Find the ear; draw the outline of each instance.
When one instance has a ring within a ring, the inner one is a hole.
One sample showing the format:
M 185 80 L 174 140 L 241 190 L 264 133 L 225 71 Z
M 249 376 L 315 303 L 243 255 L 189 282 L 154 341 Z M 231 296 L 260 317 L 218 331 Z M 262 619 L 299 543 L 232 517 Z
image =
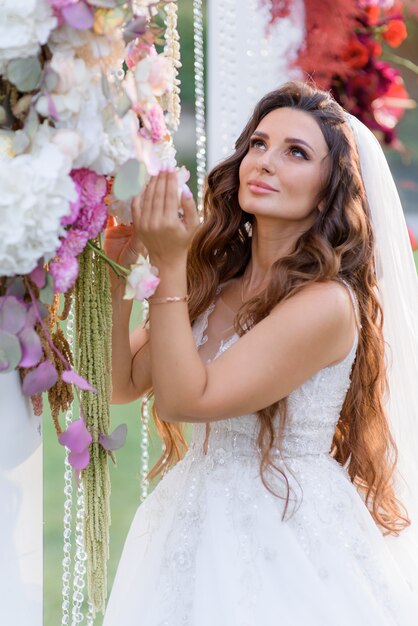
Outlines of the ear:
M 318 212 L 321 213 L 325 210 L 325 202 L 323 199 L 318 205 Z

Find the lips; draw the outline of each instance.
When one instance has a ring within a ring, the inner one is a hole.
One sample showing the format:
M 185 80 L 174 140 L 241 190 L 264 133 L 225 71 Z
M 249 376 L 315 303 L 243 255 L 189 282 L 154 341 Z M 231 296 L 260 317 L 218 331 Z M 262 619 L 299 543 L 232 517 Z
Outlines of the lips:
M 253 180 L 248 181 L 248 186 L 250 190 L 254 193 L 259 194 L 266 194 L 276 192 L 278 191 L 266 183 L 257 180 L 251 179 Z

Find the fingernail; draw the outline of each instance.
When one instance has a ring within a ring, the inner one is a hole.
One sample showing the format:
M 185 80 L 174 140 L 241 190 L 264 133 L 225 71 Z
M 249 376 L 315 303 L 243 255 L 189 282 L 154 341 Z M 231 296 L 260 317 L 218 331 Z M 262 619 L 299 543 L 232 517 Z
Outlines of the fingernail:
M 183 196 L 187 199 L 189 199 L 193 197 L 193 195 L 190 189 L 186 183 L 183 187 Z
M 163 163 L 165 164 L 162 164 L 160 169 L 160 173 L 165 172 L 166 172 L 167 168 L 167 164 Z

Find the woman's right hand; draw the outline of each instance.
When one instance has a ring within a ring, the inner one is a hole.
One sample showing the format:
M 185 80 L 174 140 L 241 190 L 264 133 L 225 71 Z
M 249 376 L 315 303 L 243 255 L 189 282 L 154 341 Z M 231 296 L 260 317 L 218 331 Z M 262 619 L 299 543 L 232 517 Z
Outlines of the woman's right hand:
M 127 225 L 117 223 L 114 217 L 109 216 L 106 229 L 105 228 L 104 247 L 106 255 L 112 260 L 128 269 L 137 262 L 139 255 L 147 256 L 147 251 L 145 247 L 139 239 L 135 232 L 133 224 Z M 112 269 L 110 271 L 111 280 L 112 284 L 117 284 L 117 277 Z

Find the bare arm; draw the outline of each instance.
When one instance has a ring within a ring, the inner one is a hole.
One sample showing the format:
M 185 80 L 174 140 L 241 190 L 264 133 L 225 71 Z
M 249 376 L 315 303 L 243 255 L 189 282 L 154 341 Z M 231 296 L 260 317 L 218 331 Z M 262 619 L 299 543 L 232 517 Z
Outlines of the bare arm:
M 117 277 L 113 271 L 109 268 L 111 285 L 113 318 L 112 335 L 112 394 L 111 403 L 116 404 L 127 403 L 136 399 L 148 391 L 152 387 L 149 351 L 148 333 L 142 325 L 129 333 L 129 322 L 132 309 L 132 301 L 123 299 L 125 287 L 125 281 Z M 107 254 L 113 260 L 126 267 L 136 262 L 139 254 L 147 254 L 137 235 L 133 226 L 117 225 L 113 219 L 109 218 L 105 234 L 104 246 Z
M 148 334 L 143 324 L 130 333 L 129 328 L 129 321 L 132 308 L 132 300 L 123 300 L 124 286 L 112 289 L 112 305 L 113 315 L 112 338 L 112 404 L 119 404 L 131 402 L 146 393 L 152 387 Z

